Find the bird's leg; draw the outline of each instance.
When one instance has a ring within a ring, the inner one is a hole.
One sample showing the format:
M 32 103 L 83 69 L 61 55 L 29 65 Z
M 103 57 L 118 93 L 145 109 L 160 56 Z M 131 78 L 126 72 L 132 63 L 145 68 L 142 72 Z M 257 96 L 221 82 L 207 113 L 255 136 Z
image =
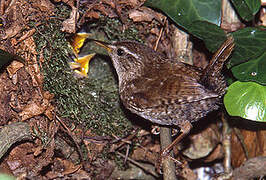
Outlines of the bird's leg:
M 184 122 L 183 124 L 179 125 L 179 126 L 181 130 L 181 134 L 169 145 L 164 149 L 161 151 L 159 159 L 159 162 L 156 163 L 156 168 L 159 173 L 161 171 L 162 163 L 163 158 L 169 158 L 171 159 L 176 163 L 180 165 L 183 164 L 174 158 L 170 156 L 170 152 L 176 144 L 180 142 L 190 131 L 192 128 L 192 124 L 188 121 Z
M 179 126 L 181 130 L 180 129 L 181 133 L 169 146 L 168 146 L 163 150 L 162 151 L 160 155 L 161 157 L 165 157 L 169 155 L 169 153 L 177 143 L 178 143 L 189 133 L 192 128 L 192 124 L 188 121 L 185 121 L 184 123 Z

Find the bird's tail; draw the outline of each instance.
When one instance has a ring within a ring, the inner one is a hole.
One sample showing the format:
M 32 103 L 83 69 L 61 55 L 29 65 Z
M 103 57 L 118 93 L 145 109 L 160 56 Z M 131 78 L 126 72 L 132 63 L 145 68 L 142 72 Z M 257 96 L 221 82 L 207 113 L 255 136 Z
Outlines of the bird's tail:
M 230 55 L 234 48 L 235 44 L 234 45 L 234 40 L 232 36 L 229 36 L 228 38 L 217 51 L 214 55 L 207 67 L 204 69 L 201 80 L 202 80 L 202 84 L 203 83 L 216 92 L 221 95 L 223 95 L 224 94 L 226 85 L 224 79 L 223 74 L 222 76 L 221 71 L 225 62 Z

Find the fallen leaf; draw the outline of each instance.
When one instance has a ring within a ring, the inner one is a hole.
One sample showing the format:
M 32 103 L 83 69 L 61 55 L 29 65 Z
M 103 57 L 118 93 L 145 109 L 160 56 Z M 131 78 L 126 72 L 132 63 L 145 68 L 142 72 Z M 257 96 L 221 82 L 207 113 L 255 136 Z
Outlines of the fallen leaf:
M 15 160 L 11 161 L 7 161 L 7 163 L 11 171 L 13 171 L 20 167 L 21 165 L 21 160 Z
M 75 0 L 53 0 L 58 3 L 59 2 L 63 2 L 67 4 L 71 7 L 73 7 L 75 3 Z
M 101 12 L 102 14 L 111 18 L 117 17 L 117 14 L 115 13 L 115 9 L 113 9 L 113 8 L 109 6 L 110 7 L 106 6 L 108 7 L 105 6 L 101 3 L 97 4 L 96 4 L 93 9 L 96 11 L 96 10 Z
M 45 91 L 43 94 L 43 105 L 46 106 L 46 109 L 44 113 L 48 118 L 48 119 L 52 120 L 54 117 L 54 109 L 55 109 L 53 105 L 50 102 L 53 98 L 55 96 L 48 91 Z
M 54 94 L 51 94 L 49 91 L 45 91 L 43 94 L 44 99 L 47 99 L 49 101 L 53 99 L 54 98 Z
M 21 116 L 23 122 L 24 121 L 32 117 L 43 114 L 45 112 L 46 108 L 45 106 L 41 106 L 43 105 L 38 102 L 32 102 L 26 106 L 21 113 L 18 114 Z
M 138 148 L 134 150 L 132 155 L 131 158 L 135 160 L 145 161 L 146 162 L 153 163 L 157 161 L 159 157 L 159 154 L 153 151 L 150 151 L 146 149 L 140 148 Z
M 189 158 L 192 159 L 198 159 L 203 158 L 209 155 L 217 146 L 220 141 L 220 137 L 218 131 L 219 133 L 217 126 L 213 125 L 210 126 L 199 133 L 195 134 L 191 134 L 188 138 L 189 138 L 191 142 L 190 145 L 181 153 L 183 154 Z
M 39 0 L 37 1 L 33 1 L 32 5 L 40 10 L 40 11 L 48 13 L 49 15 L 53 15 L 52 14 L 55 8 L 54 4 L 53 4 L 48 0 Z
M 42 84 L 43 80 L 43 76 L 41 75 L 40 70 L 38 64 L 31 64 L 33 65 L 29 65 L 26 67 L 25 68 L 30 75 L 32 79 L 32 82 L 34 87 L 38 87 Z
M 266 130 L 251 131 L 242 129 L 238 132 L 240 132 L 240 135 L 243 140 L 248 152 L 249 158 L 255 157 L 258 156 L 265 156 L 266 154 Z M 233 167 L 239 167 L 243 162 L 247 160 L 247 159 L 244 152 L 243 147 L 235 133 L 232 133 L 231 143 L 232 143 L 231 147 L 232 155 L 232 163 Z
M 151 22 L 154 18 L 154 16 L 153 15 L 146 12 L 141 11 L 137 10 L 135 10 L 130 13 L 129 14 L 129 18 L 130 18 L 135 22 L 144 22 L 142 21 Z
M 89 11 L 86 15 L 87 18 L 99 19 L 100 16 L 99 13 L 98 13 L 94 11 Z
M 7 67 L 7 71 L 9 75 L 9 76 L 11 79 L 13 75 L 20 69 L 24 66 L 24 64 L 20 62 L 16 61 L 12 61 L 12 63 Z
M 22 45 L 26 51 L 31 53 L 32 55 L 36 55 L 38 54 L 36 50 L 37 49 L 36 46 L 35 42 L 32 36 L 29 36 L 29 37 L 23 40 L 23 44 Z M 38 63 L 37 62 L 36 59 L 34 62 Z
M 204 162 L 212 162 L 216 160 L 221 159 L 224 157 L 224 152 L 223 148 L 221 144 L 218 144 L 216 148 L 205 158 L 204 157 Z
M 63 162 L 65 169 L 62 173 L 64 175 L 72 174 L 73 173 L 77 171 L 81 168 L 81 165 L 74 165 L 71 161 L 65 160 L 63 160 Z
M 62 26 L 63 26 L 61 30 L 64 32 L 73 33 L 77 32 L 76 31 L 76 24 L 77 20 L 79 17 L 78 9 L 74 7 L 72 7 L 72 12 L 71 10 L 70 18 L 66 19 L 62 24 Z
M 112 0 L 102 0 L 102 3 L 105 4 L 106 4 L 112 7 L 112 8 L 116 8 L 114 7 L 116 6 L 114 1 Z
M 11 38 L 18 34 L 22 29 L 22 26 L 17 23 L 14 23 L 13 26 L 9 27 L 11 28 L 6 29 L 5 34 L 6 35 L 2 37 L 2 39 L 6 39 Z
M 23 108 L 22 112 L 19 113 L 19 117 L 20 115 L 22 119 L 22 121 L 24 121 L 35 116 L 42 115 L 40 114 L 45 114 L 50 120 L 53 119 L 53 114 L 54 116 L 53 110 L 54 112 L 54 108 L 51 104 L 50 101 L 53 97 L 52 93 L 51 95 L 48 91 L 46 92 L 44 92 L 42 96 L 43 98 L 42 100 L 41 97 L 38 93 L 34 96 L 33 97 L 34 100 L 32 101 L 27 105 Z M 37 101 L 38 100 L 40 101 Z

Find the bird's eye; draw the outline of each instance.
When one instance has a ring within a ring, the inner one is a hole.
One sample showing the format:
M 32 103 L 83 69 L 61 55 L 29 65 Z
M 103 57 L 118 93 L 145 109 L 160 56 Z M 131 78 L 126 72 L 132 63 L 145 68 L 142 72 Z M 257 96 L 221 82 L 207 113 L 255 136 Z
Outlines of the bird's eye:
M 120 48 L 117 50 L 117 55 L 120 56 L 122 56 L 124 54 L 124 50 Z

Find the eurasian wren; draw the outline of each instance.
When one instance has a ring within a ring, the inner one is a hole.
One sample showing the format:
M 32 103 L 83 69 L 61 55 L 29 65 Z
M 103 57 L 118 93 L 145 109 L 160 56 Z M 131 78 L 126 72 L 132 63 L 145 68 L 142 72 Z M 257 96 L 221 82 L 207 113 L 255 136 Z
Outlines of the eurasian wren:
M 215 54 L 208 65 L 204 70 L 190 65 L 179 62 L 175 59 L 168 59 L 163 55 L 140 43 L 128 41 L 109 43 L 94 40 L 98 44 L 107 49 L 115 69 L 118 75 L 119 85 L 119 91 L 121 99 L 125 107 L 138 115 L 155 123 L 163 125 L 179 126 L 184 135 L 190 131 L 192 122 L 196 121 L 207 115 L 210 111 L 217 110 L 221 102 L 221 98 L 224 94 L 226 85 L 224 78 L 221 72 L 224 63 L 231 53 L 234 47 L 233 38 L 229 37 Z M 174 140 L 175 143 L 180 140 L 181 136 L 178 140 Z M 171 146 L 166 151 L 170 150 Z

